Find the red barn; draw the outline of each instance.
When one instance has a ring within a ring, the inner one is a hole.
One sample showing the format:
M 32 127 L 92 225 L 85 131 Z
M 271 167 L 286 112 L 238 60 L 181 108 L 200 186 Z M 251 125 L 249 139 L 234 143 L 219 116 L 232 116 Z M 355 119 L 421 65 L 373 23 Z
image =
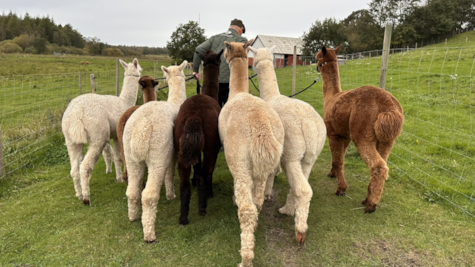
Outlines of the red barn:
M 296 53 L 297 57 L 296 65 L 304 65 L 304 63 L 301 59 L 302 53 L 302 41 L 300 38 L 282 37 L 261 35 L 257 35 L 257 36 L 251 46 L 257 49 L 264 47 L 270 48 L 275 45 L 276 47 L 274 51 L 274 65 L 276 68 L 283 67 L 292 66 L 293 62 L 294 45 L 297 49 Z M 252 51 L 248 51 L 248 64 L 251 68 L 253 62 L 254 54 Z

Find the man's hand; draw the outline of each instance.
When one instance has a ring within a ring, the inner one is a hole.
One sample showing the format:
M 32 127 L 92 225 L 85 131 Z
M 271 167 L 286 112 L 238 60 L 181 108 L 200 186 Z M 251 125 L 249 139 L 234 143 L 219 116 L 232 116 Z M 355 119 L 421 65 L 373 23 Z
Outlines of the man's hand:
M 193 76 L 194 74 L 199 82 L 200 79 L 200 73 L 193 72 Z

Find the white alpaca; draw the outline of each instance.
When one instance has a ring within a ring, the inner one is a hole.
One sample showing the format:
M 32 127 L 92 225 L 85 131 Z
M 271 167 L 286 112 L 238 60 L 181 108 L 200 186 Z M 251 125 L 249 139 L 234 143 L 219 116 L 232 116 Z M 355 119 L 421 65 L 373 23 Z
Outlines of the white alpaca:
M 115 166 L 117 182 L 123 182 L 121 166 L 122 162 L 120 154 L 120 145 L 117 139 L 116 127 L 119 119 L 124 112 L 136 103 L 138 90 L 138 82 L 142 70 L 136 58 L 132 63 L 127 63 L 121 60 L 120 61 L 125 70 L 123 87 L 120 96 L 92 94 L 84 94 L 73 99 L 68 106 L 63 116 L 62 123 L 62 129 L 65 139 L 70 159 L 71 167 L 71 175 L 73 179 L 76 195 L 78 198 L 83 200 L 84 204 L 89 205 L 90 201 L 90 191 L 89 184 L 92 171 L 99 158 L 102 151 L 105 159 L 107 168 L 106 173 L 111 173 L 111 155 L 110 140 L 113 139 L 113 155 Z M 83 145 L 89 143 L 87 152 L 83 160 Z
M 273 49 L 263 48 L 255 49 L 250 46 L 250 50 L 255 54 L 253 65 L 254 70 L 258 75 L 261 98 L 268 102 L 273 109 L 278 113 L 284 127 L 285 135 L 284 148 L 281 163 L 283 167 L 290 185 L 290 189 L 285 206 L 279 209 L 280 213 L 293 216 L 295 213 L 295 230 L 298 244 L 303 244 L 305 240 L 305 234 L 308 227 L 307 222 L 312 191 L 311 187 L 308 181 L 310 173 L 315 162 L 322 150 L 324 146 L 326 138 L 326 127 L 322 118 L 311 105 L 303 101 L 287 97 L 280 94 L 273 63 Z M 266 199 L 270 198 L 273 182 L 269 181 L 266 188 Z
M 128 200 L 128 215 L 131 222 L 140 219 L 140 201 L 142 201 L 142 223 L 145 241 L 152 242 L 156 240 L 155 229 L 155 222 L 161 186 L 165 182 L 167 193 L 167 199 L 172 199 L 176 197 L 174 193 L 173 182 L 176 160 L 173 139 L 173 128 L 180 106 L 186 99 L 185 77 L 183 71 L 188 61 L 184 61 L 180 66 L 161 67 L 164 73 L 169 86 L 168 101 L 152 101 L 143 105 L 132 114 L 125 127 L 123 139 L 125 156 L 128 172 L 128 185 L 126 193 Z M 141 191 L 146 166 L 148 170 L 148 177 L 145 189 Z
M 234 180 L 234 192 L 235 202 L 238 207 L 238 215 L 241 227 L 241 251 L 242 263 L 238 266 L 252 266 L 252 261 L 254 257 L 254 232 L 257 226 L 258 215 L 264 202 L 264 192 L 267 180 L 274 176 L 278 168 L 283 148 L 284 136 L 284 130 L 278 114 L 263 100 L 249 94 L 247 63 L 247 48 L 253 40 L 245 44 L 225 42 L 226 49 L 224 55 L 230 67 L 230 89 L 228 101 L 223 107 L 219 116 L 219 134 L 223 144 L 227 163 Z

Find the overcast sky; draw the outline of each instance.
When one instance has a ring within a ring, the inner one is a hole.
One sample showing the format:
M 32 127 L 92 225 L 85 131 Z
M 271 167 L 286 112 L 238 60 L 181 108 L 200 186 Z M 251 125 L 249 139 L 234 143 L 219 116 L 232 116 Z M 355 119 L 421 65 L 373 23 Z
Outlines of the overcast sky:
M 22 16 L 28 12 L 32 17 L 48 15 L 53 18 L 56 24 L 70 24 L 85 37 L 97 37 L 103 42 L 113 45 L 129 45 L 157 47 L 165 47 L 172 33 L 180 23 L 184 24 L 191 20 L 199 21 L 207 37 L 226 31 L 232 19 L 237 18 L 242 20 L 246 28 L 246 32 L 243 36 L 250 40 L 259 34 L 265 35 L 291 37 L 301 37 L 304 31 L 308 31 L 314 21 L 330 17 L 341 19 L 345 18 L 354 11 L 367 8 L 371 0 L 304 1 L 300 0 L 249 1 L 249 0 L 236 1 L 233 7 L 233 1 L 217 0 L 186 1 L 174 0 L 131 0 L 127 1 L 121 0 L 112 1 L 88 0 L 70 2 L 62 0 L 0 0 L 0 9 L 5 13 L 11 11 Z

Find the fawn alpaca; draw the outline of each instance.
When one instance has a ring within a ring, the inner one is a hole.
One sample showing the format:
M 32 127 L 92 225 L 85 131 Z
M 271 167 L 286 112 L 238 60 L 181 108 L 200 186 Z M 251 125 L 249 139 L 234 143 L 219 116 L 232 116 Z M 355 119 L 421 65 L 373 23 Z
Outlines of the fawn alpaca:
M 173 188 L 173 182 L 176 159 L 173 141 L 173 127 L 180 105 L 186 100 L 185 76 L 183 71 L 188 61 L 184 61 L 180 66 L 161 67 L 169 85 L 168 101 L 151 101 L 143 105 L 132 114 L 124 128 L 123 140 L 125 157 L 128 167 L 128 186 L 126 192 L 128 200 L 128 215 L 131 222 L 140 219 L 140 200 L 142 203 L 142 223 L 145 241 L 152 242 L 156 241 L 155 228 L 155 223 L 158 203 L 162 184 L 165 181 L 167 199 L 172 199 L 176 197 Z M 148 178 L 144 190 L 141 192 L 146 166 L 148 170 Z
M 123 143 L 123 134 L 126 123 L 129 118 L 141 105 L 137 105 L 130 108 L 122 114 L 118 122 L 117 128 L 117 132 L 118 140 L 120 144 L 120 148 L 121 156 L 124 166 L 123 179 L 128 186 L 127 167 L 124 154 Z M 156 90 L 159 84 L 160 83 L 150 76 L 142 76 L 139 81 L 140 88 L 142 89 L 144 104 L 150 101 L 156 101 Z
M 86 94 L 77 97 L 72 100 L 68 106 L 63 116 L 62 123 L 62 130 L 64 135 L 71 164 L 71 175 L 73 179 L 76 195 L 86 205 L 90 205 L 90 194 L 89 183 L 92 171 L 99 158 L 102 151 L 106 162 L 107 169 L 107 173 L 111 172 L 110 138 L 114 140 L 113 145 L 113 155 L 116 173 L 116 181 L 123 182 L 121 167 L 120 147 L 117 137 L 116 129 L 119 118 L 126 110 L 135 104 L 137 99 L 138 83 L 142 69 L 139 64 L 136 58 L 133 62 L 128 64 L 120 59 L 120 62 L 125 69 L 123 88 L 119 97 L 110 95 Z M 89 144 L 88 150 L 84 158 L 82 152 L 85 143 Z
M 375 211 L 381 197 L 385 181 L 388 177 L 388 168 L 386 163 L 395 140 L 401 132 L 404 119 L 402 107 L 396 98 L 383 89 L 372 86 L 365 86 L 346 91 L 341 91 L 337 55 L 341 47 L 341 45 L 334 50 L 324 47 L 316 54 L 317 64 L 317 70 L 322 73 L 323 83 L 324 109 L 324 118 L 332 156 L 332 168 L 328 176 L 338 178 L 337 196 L 345 195 L 347 187 L 343 172 L 344 158 L 347 148 L 352 140 L 355 144 L 362 158 L 370 170 L 370 180 L 366 199 L 361 203 L 366 206 L 365 213 L 371 213 Z
M 281 162 L 291 188 L 290 188 L 286 203 L 278 212 L 293 216 L 295 213 L 295 230 L 297 242 L 302 245 L 305 240 L 305 234 L 308 227 L 307 222 L 311 197 L 313 192 L 308 181 L 310 173 L 315 162 L 324 147 L 326 136 L 326 128 L 323 120 L 313 107 L 307 103 L 300 100 L 287 97 L 280 94 L 273 62 L 274 57 L 273 52 L 274 47 L 270 48 L 262 48 L 256 49 L 249 47 L 251 51 L 255 54 L 253 66 L 259 81 L 261 98 L 270 104 L 280 117 L 285 131 L 285 138 L 282 158 Z M 270 197 L 273 181 L 270 179 L 267 184 L 266 191 L 266 197 Z
M 278 114 L 263 100 L 249 94 L 247 61 L 247 49 L 253 41 L 253 39 L 245 44 L 234 42 L 230 43 L 225 42 L 226 48 L 224 54 L 230 68 L 230 89 L 228 102 L 224 105 L 219 116 L 219 133 L 224 149 L 226 160 L 234 181 L 234 196 L 238 209 L 238 216 L 241 227 L 241 248 L 240 253 L 243 261 L 238 266 L 252 266 L 252 261 L 254 257 L 254 232 L 257 226 L 258 215 L 264 202 L 264 191 L 268 180 L 275 175 L 278 170 L 284 142 L 284 129 Z
M 194 165 L 194 180 L 197 184 L 199 203 L 199 214 L 204 216 L 206 214 L 207 200 L 212 194 L 212 177 L 218 153 L 221 146 L 218 129 L 218 117 L 221 109 L 218 103 L 219 79 L 219 67 L 221 62 L 220 58 L 223 52 L 217 54 L 212 51 L 207 51 L 204 55 L 204 75 L 203 90 L 202 94 L 196 95 L 189 98 L 182 104 L 178 113 L 174 129 L 174 143 L 175 149 L 178 153 L 178 162 L 180 181 L 181 215 L 178 222 L 183 225 L 188 224 L 189 205 L 191 194 L 191 188 L 189 178 L 191 170 L 191 166 Z M 201 164 L 201 154 L 203 153 L 203 161 Z

